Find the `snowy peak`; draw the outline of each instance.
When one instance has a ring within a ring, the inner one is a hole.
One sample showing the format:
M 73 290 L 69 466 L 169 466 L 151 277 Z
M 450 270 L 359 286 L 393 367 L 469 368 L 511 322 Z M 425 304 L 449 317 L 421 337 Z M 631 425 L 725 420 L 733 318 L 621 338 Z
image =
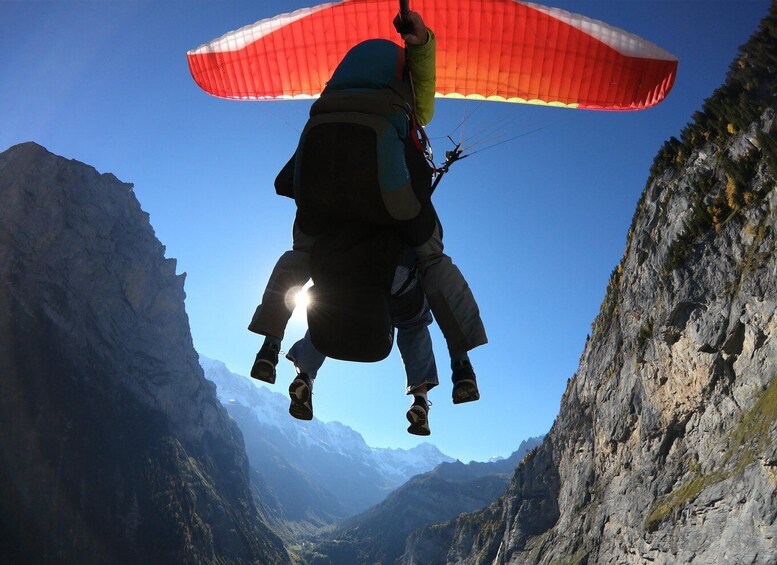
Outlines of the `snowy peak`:
M 246 438 L 247 449 L 252 466 L 271 484 L 275 475 L 272 461 L 282 461 L 284 468 L 303 473 L 305 481 L 330 492 L 333 498 L 345 506 L 344 512 L 330 507 L 322 508 L 323 513 L 345 518 L 379 502 L 390 492 L 416 475 L 430 471 L 441 463 L 455 461 L 430 443 L 423 443 L 411 449 L 374 448 L 367 445 L 360 433 L 339 422 L 323 422 L 317 418 L 302 424 L 288 415 L 288 400 L 285 395 L 273 392 L 249 378 L 233 373 L 221 362 L 200 356 L 200 361 L 206 377 L 216 384 L 218 398 L 235 420 Z M 273 489 L 276 493 L 284 490 L 284 474 L 279 472 Z
M 444 454 L 435 446 L 426 442 L 408 450 L 396 448 L 374 448 L 367 445 L 362 435 L 351 428 L 337 421 L 325 423 L 316 418 L 303 424 L 288 416 L 288 399 L 285 395 L 274 392 L 250 378 L 231 372 L 222 362 L 201 356 L 200 363 L 207 378 L 216 384 L 218 398 L 224 406 L 239 404 L 251 410 L 260 423 L 282 430 L 296 445 L 315 445 L 354 458 L 370 459 L 389 474 L 399 474 L 405 481 L 416 474 L 425 472 L 442 462 L 449 462 L 455 460 Z

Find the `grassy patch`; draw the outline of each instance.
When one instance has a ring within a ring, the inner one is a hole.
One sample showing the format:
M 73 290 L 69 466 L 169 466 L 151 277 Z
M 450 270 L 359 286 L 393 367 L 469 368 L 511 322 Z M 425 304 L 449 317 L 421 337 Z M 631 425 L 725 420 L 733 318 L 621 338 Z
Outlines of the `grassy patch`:
M 698 475 L 692 479 L 688 480 L 679 487 L 652 505 L 650 513 L 646 521 L 646 527 L 650 532 L 671 513 L 693 500 L 709 485 L 718 481 L 713 481 L 713 475 Z
M 644 356 L 649 340 L 653 337 L 654 327 L 652 318 L 647 318 L 647 320 L 643 322 L 638 333 L 636 342 L 637 356 L 640 362 L 644 361 Z
M 777 418 L 777 377 L 774 377 L 753 407 L 742 419 L 730 436 L 730 445 L 727 455 L 726 461 L 729 461 L 739 454 L 741 459 L 747 459 L 754 460 L 758 453 L 763 452 L 770 444 L 769 430 Z
M 588 562 L 588 558 L 590 554 L 590 550 L 587 545 L 577 551 L 564 565 L 580 565 Z
M 757 134 L 757 138 L 762 151 L 766 159 L 769 171 L 772 177 L 777 177 L 777 140 L 772 134 L 759 130 Z
M 771 235 L 771 228 L 763 223 L 756 227 L 752 226 L 748 226 L 750 235 L 753 235 L 753 241 L 747 250 L 742 260 L 738 265 L 740 270 L 744 274 L 748 274 L 753 273 L 762 268 L 771 257 L 773 250 L 769 249 L 758 251 L 765 238 Z
M 593 335 L 597 337 L 603 334 L 607 329 L 612 319 L 618 313 L 618 302 L 620 298 L 620 290 L 623 271 L 623 259 L 620 264 L 612 271 L 604 299 L 600 307 L 600 311 L 592 325 Z
M 697 464 L 690 466 L 689 470 L 694 476 L 672 491 L 652 504 L 644 526 L 649 531 L 654 531 L 668 516 L 695 499 L 702 491 L 710 486 L 739 474 L 747 467 L 756 461 L 760 453 L 770 446 L 769 430 L 777 418 L 777 376 L 775 376 L 751 409 L 745 414 L 736 427 L 728 436 L 723 470 L 702 475 Z
M 714 224 L 715 219 L 709 208 L 703 202 L 703 194 L 697 191 L 693 197 L 692 210 L 689 216 L 684 222 L 683 230 L 675 241 L 670 245 L 663 269 L 664 276 L 668 276 L 671 272 L 684 264 L 694 244 L 703 236 L 710 231 Z

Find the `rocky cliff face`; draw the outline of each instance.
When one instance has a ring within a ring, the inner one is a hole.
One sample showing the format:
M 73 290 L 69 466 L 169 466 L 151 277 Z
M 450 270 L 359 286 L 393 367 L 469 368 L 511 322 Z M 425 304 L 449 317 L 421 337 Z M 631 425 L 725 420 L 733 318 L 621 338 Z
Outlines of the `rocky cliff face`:
M 164 251 L 128 185 L 81 163 L 54 156 L 38 145 L 26 142 L 0 154 L 0 548 L 0 560 L 6 563 L 141 563 L 248 562 L 281 563 L 290 561 L 280 541 L 263 523 L 249 491 L 247 462 L 241 436 L 216 399 L 214 386 L 205 380 L 192 344 L 183 303 L 183 277 L 175 275 L 175 261 L 164 258 Z
M 777 80 L 777 8 L 774 3 L 767 18 L 732 66 L 726 84 L 709 99 L 679 140 L 672 138 L 660 152 L 634 218 L 623 260 L 613 273 L 607 294 L 575 375 L 564 394 L 558 418 L 544 443 L 519 466 L 505 495 L 483 512 L 464 515 L 452 522 L 429 527 L 409 539 L 404 563 L 763 563 L 777 563 L 777 251 Z

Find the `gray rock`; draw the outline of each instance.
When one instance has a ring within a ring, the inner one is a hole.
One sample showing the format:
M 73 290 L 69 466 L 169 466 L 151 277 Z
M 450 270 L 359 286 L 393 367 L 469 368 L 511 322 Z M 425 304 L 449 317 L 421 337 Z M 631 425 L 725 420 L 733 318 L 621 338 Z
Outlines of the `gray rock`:
M 765 564 L 777 562 L 777 288 L 777 151 L 764 142 L 776 137 L 777 82 L 769 58 L 760 55 L 777 51 L 777 37 L 773 36 L 777 11 L 772 7 L 768 25 L 750 41 L 748 66 L 733 66 L 730 83 L 713 97 L 719 112 L 744 113 L 740 106 L 752 96 L 750 114 L 757 116 L 745 127 L 731 128 L 711 109 L 718 131 L 695 124 L 681 148 L 670 152 L 654 171 L 637 209 L 622 262 L 615 271 L 575 377 L 568 383 L 558 417 L 541 447 L 519 467 L 506 493 L 487 509 L 417 532 L 407 544 L 404 564 L 625 563 Z M 757 77 L 762 90 L 741 90 L 746 71 Z M 735 101 L 725 97 L 742 92 Z M 711 117 L 703 126 L 713 128 Z

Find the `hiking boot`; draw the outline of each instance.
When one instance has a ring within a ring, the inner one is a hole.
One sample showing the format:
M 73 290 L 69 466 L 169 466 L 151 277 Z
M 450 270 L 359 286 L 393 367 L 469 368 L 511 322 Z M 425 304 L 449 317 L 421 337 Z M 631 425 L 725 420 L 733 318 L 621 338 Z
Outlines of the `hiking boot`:
M 274 385 L 276 378 L 276 372 L 275 368 L 278 362 L 279 345 L 265 342 L 262 346 L 257 354 L 255 361 L 250 372 L 250 376 L 255 379 Z
M 452 376 L 453 388 L 452 396 L 454 404 L 476 401 L 480 398 L 475 375 L 472 365 L 468 360 L 461 360 L 454 363 Z
M 427 436 L 431 434 L 428 421 L 429 404 L 422 396 L 415 396 L 413 403 L 407 412 L 406 416 L 410 424 L 407 430 L 410 434 L 422 436 Z
M 294 418 L 302 420 L 312 420 L 313 416 L 312 399 L 312 381 L 308 375 L 304 373 L 299 373 L 289 387 L 289 394 L 291 401 L 289 412 Z

